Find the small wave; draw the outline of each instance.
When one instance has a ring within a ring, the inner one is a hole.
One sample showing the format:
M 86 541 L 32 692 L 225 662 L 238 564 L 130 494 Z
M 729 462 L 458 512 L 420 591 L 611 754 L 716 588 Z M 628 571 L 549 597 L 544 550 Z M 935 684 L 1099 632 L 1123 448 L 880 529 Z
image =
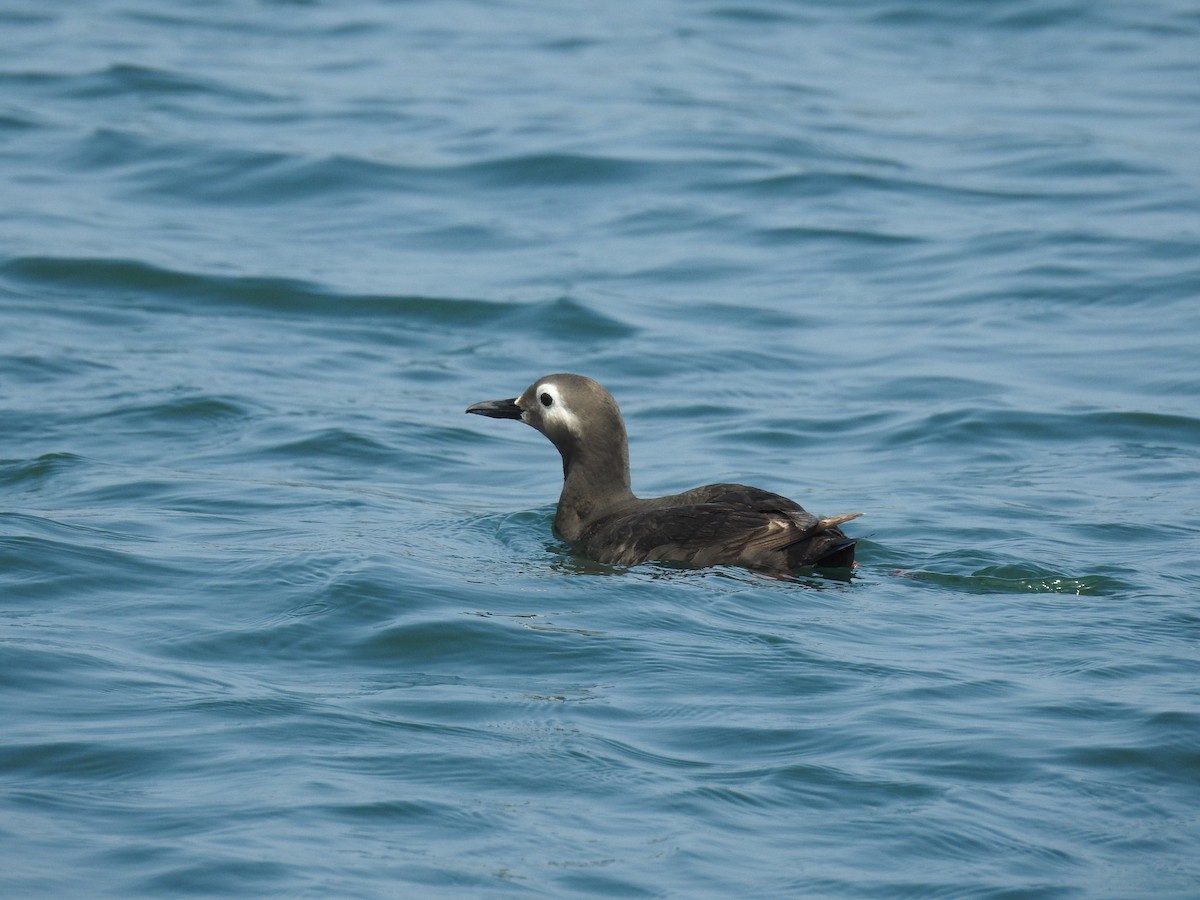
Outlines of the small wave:
M 932 443 L 960 442 L 974 446 L 1009 441 L 1025 445 L 1030 441 L 1067 442 L 1074 444 L 1089 440 L 1123 441 L 1136 443 L 1159 440 L 1179 446 L 1200 442 L 1200 419 L 1183 415 L 1143 411 L 1087 410 L 1075 412 L 1052 412 L 1028 410 L 965 408 L 940 410 L 894 428 L 888 439 L 893 446 Z M 963 381 L 963 390 L 970 390 L 972 382 Z
M 808 200 L 863 192 L 900 194 L 904 196 L 936 199 L 951 202 L 974 201 L 985 199 L 993 203 L 1006 200 L 1026 200 L 1038 195 L 1030 193 L 1015 193 L 1009 190 L 996 190 L 901 177 L 895 174 L 879 175 L 866 172 L 847 172 L 815 170 L 809 171 L 770 174 L 753 178 L 710 185 L 709 190 L 729 190 L 756 195 L 789 196 Z
M 24 131 L 38 127 L 38 123 L 30 116 L 19 116 L 11 112 L 9 113 L 0 113 L 0 131 L 15 132 L 20 131 Z
M 508 156 L 463 164 L 421 165 L 399 158 L 339 153 L 317 156 L 277 149 L 250 148 L 238 144 L 172 140 L 106 125 L 78 138 L 68 159 L 76 168 L 122 172 L 122 183 L 129 192 L 145 197 L 223 206 L 303 204 L 308 211 L 322 203 L 341 208 L 348 202 L 405 194 L 442 194 L 483 189 L 578 188 L 590 186 L 629 185 L 652 178 L 658 180 L 677 170 L 666 163 L 574 154 L 537 154 Z
M 0 377 L 8 383 L 36 383 L 49 384 L 69 376 L 81 375 L 91 371 L 111 369 L 111 366 L 91 360 L 65 355 L 52 356 L 24 353 L 0 356 Z
M 56 522 L 45 517 L 0 514 L 6 531 L 19 529 L 22 533 L 0 536 L 0 568 L 8 577 L 6 600 L 25 601 L 48 596 L 63 596 L 64 591 L 95 600 L 110 593 L 120 594 L 133 589 L 156 589 L 178 577 L 180 571 L 171 565 L 114 546 L 129 543 L 127 538 L 86 526 Z
M 47 453 L 30 460 L 0 460 L 0 486 L 10 487 L 15 490 L 28 490 L 40 487 L 64 473 L 76 470 L 87 463 L 83 457 L 68 452 Z
M 129 779 L 142 779 L 147 771 L 161 771 L 176 762 L 174 749 L 152 748 L 131 739 L 124 741 L 61 741 L 38 743 L 8 742 L 0 754 L 0 766 L 11 775 L 19 774 L 26 779 L 60 778 L 69 772 L 71 778 L 83 780 L 96 779 L 111 783 Z
M 1076 576 L 1044 568 L 1034 564 L 1010 564 L 987 565 L 967 573 L 940 572 L 928 569 L 903 570 L 893 573 L 921 583 L 971 594 L 1004 594 L 1027 593 L 1057 594 L 1081 596 L 1117 596 L 1129 590 L 1130 586 L 1116 577 L 1104 575 L 1092 575 Z
M 332 427 L 270 447 L 258 447 L 252 452 L 256 456 L 263 454 L 303 460 L 310 464 L 323 460 L 332 460 L 339 469 L 349 468 L 353 463 L 375 462 L 380 463 L 392 460 L 395 454 L 393 449 L 360 433 L 337 427 Z
M 239 421 L 250 417 L 254 414 L 250 406 L 242 401 L 206 395 L 192 395 L 168 399 L 163 401 L 114 407 L 96 412 L 89 418 L 98 419 L 117 419 L 156 424 L 167 424 L 174 427 L 184 423 L 207 427 L 230 421 Z
M 510 156 L 443 170 L 447 174 L 461 174 L 488 186 L 520 187 L 558 185 L 599 185 L 617 183 L 625 185 L 673 168 L 670 164 L 571 153 L 542 153 Z
M 221 276 L 170 270 L 132 259 L 80 258 L 28 256 L 12 259 L 0 265 L 0 274 L 18 283 L 68 296 L 103 293 L 126 306 L 132 301 L 140 305 L 158 305 L 171 300 L 270 312 L 284 314 L 335 316 L 400 316 L 409 321 L 448 325 L 488 324 L 526 308 L 521 304 L 440 297 L 343 294 L 323 289 L 316 284 L 278 277 Z
M 81 73 L 8 72 L 0 75 L 0 85 L 9 85 L 38 88 L 58 98 L 94 101 L 107 100 L 129 95 L 146 96 L 209 95 L 246 102 L 270 99 L 267 95 L 209 79 L 203 79 L 170 70 L 126 63 L 118 63 L 98 70 Z
M 340 205 L 355 197 L 391 194 L 416 188 L 421 172 L 407 167 L 344 156 L 314 159 L 280 152 L 250 151 L 239 148 L 177 148 L 172 159 L 153 169 L 143 169 L 131 184 L 138 193 L 178 199 L 182 197 L 202 204 L 241 205 L 304 204 L 309 207 L 324 201 Z
M 793 226 L 760 229 L 751 233 L 750 238 L 767 247 L 781 245 L 786 246 L 799 245 L 810 246 L 814 244 L 847 245 L 892 246 L 917 245 L 924 243 L 923 239 L 910 235 L 902 235 L 873 231 Z
M 508 324 L 522 330 L 533 330 L 546 337 L 574 341 L 578 340 L 593 343 L 607 343 L 614 339 L 632 336 L 637 333 L 637 329 L 612 315 L 601 313 L 594 307 L 574 298 L 565 296 L 541 302 L 521 305 Z

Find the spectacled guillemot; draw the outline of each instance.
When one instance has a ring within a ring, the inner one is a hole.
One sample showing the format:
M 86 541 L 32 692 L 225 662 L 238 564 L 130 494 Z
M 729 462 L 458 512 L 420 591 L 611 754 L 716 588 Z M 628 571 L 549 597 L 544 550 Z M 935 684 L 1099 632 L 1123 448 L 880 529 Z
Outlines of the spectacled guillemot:
M 709 485 L 661 498 L 639 499 L 631 491 L 626 430 L 618 406 L 608 391 L 593 379 L 574 374 L 554 374 L 538 379 L 517 398 L 477 403 L 465 409 L 467 413 L 522 421 L 544 434 L 558 448 L 563 461 L 564 483 L 554 523 L 555 533 L 601 563 L 628 565 L 651 561 L 672 561 L 700 565 L 732 565 L 781 573 L 805 566 L 852 567 L 856 540 L 848 537 L 836 526 L 859 516 L 860 512 L 820 519 L 785 497 L 754 487 L 726 483 Z

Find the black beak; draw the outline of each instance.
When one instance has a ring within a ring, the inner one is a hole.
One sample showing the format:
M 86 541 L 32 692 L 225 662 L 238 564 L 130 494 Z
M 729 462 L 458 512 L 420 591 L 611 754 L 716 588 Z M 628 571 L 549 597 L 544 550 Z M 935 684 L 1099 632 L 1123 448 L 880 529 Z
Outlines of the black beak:
M 502 400 L 486 401 L 474 404 L 467 408 L 465 412 L 487 416 L 492 418 L 511 419 L 522 419 L 522 410 L 516 403 L 516 398 Z

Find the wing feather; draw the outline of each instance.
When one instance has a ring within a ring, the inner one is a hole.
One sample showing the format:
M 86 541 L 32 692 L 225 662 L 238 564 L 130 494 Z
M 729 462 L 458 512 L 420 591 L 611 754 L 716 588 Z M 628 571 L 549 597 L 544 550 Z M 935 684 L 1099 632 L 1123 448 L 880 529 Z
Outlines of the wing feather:
M 786 569 L 816 561 L 821 549 L 846 540 L 836 526 L 859 515 L 853 514 L 820 519 L 786 497 L 736 484 L 719 484 L 649 502 L 631 510 L 619 511 L 589 524 L 579 540 L 586 554 L 600 561 L 617 564 L 634 564 L 651 560 L 684 562 L 700 565 L 731 564 L 770 569 Z M 812 544 L 812 560 L 806 560 L 806 541 Z

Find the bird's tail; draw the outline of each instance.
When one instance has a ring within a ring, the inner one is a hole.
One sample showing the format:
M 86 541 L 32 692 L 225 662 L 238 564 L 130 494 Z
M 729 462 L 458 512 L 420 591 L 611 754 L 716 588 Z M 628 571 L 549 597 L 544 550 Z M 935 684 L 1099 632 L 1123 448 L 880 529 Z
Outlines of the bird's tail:
M 815 529 L 818 532 L 827 530 L 859 517 L 863 514 L 856 511 L 856 513 L 844 514 L 820 519 Z

